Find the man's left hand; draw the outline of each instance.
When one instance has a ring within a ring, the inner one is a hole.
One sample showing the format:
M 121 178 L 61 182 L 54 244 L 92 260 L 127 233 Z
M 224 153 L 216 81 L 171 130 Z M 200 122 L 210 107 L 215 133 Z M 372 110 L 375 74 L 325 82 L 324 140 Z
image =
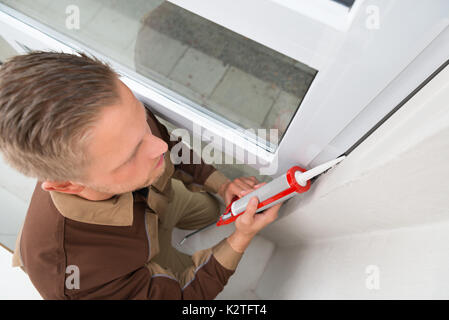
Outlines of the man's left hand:
M 219 190 L 218 193 L 222 198 L 225 202 L 226 206 L 231 202 L 234 196 L 241 197 L 254 190 L 261 186 L 260 182 L 253 176 L 248 177 L 240 177 L 233 180 L 222 185 Z

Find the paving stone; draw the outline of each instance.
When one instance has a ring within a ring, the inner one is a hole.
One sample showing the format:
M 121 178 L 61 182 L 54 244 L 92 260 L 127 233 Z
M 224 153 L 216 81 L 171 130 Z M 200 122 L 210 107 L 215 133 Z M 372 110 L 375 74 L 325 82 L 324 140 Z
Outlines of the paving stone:
M 146 26 L 145 26 L 140 30 L 135 49 L 135 63 L 137 71 L 143 74 L 148 70 L 152 70 L 157 72 L 162 75 L 167 76 L 174 67 L 177 62 L 188 48 L 180 42 L 164 35 Z
M 85 36 L 93 40 L 97 40 L 99 45 L 110 47 L 122 51 L 124 50 L 136 39 L 140 26 L 139 22 L 113 9 L 103 6 L 91 20 L 88 25 L 80 30 Z
M 202 17 L 180 7 L 168 1 L 163 3 L 145 17 L 144 21 L 145 25 L 185 44 L 211 56 L 217 57 L 222 51 L 227 42 L 224 42 L 223 33 L 217 30 L 218 25 Z M 223 31 L 228 32 L 226 28 L 220 27 Z
M 132 69 L 133 70 L 135 70 L 135 63 L 134 65 L 135 57 L 135 48 L 136 40 L 134 40 L 125 50 L 121 52 L 122 56 L 123 56 L 123 60 L 118 60 L 118 61 L 123 63 L 126 66 Z
M 271 128 L 279 130 L 279 139 L 281 138 L 293 117 L 300 103 L 301 99 L 284 91 L 282 91 L 269 112 L 263 123 L 262 127 L 269 129 Z
M 181 96 L 181 100 L 186 101 L 188 105 L 192 104 L 195 106 L 202 106 L 205 102 L 205 96 L 201 94 L 194 90 L 190 87 L 185 86 L 176 81 L 172 80 L 168 78 L 165 78 L 158 82 L 164 85 L 168 88 L 177 93 Z
M 145 17 L 144 24 L 193 48 L 239 69 L 269 83 L 274 83 L 283 90 L 299 96 L 299 91 L 304 81 L 310 84 L 316 74 L 315 70 L 291 58 L 215 23 L 200 16 L 186 10 L 167 1 L 162 4 Z
M 105 6 L 126 16 L 134 20 L 139 21 L 144 15 L 149 13 L 160 5 L 166 1 L 164 0 L 134 0 L 130 1 L 118 0 L 95 0 L 95 2 L 98 2 Z
M 280 90 L 277 86 L 260 80 L 234 67 L 230 67 L 221 81 L 211 96 L 209 108 L 228 119 L 236 123 L 241 125 L 245 128 L 251 128 L 255 129 L 260 128 L 267 114 L 274 102 Z
M 221 61 L 211 57 L 199 51 L 192 48 L 189 48 L 184 55 L 178 62 L 169 76 L 172 79 L 187 87 L 188 87 L 202 95 L 209 96 L 217 84 L 223 76 L 227 68 Z

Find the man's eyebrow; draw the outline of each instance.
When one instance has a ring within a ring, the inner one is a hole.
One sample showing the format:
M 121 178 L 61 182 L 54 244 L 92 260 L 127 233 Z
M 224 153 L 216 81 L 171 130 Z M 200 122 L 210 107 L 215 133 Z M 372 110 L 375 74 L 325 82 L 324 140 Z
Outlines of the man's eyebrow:
M 137 145 L 133 151 L 133 152 L 129 158 L 121 165 L 123 165 L 130 161 L 131 160 L 133 159 L 136 154 L 139 148 L 143 141 L 143 138 L 142 138 Z
M 121 164 L 114 169 L 112 170 L 115 171 L 117 170 L 133 159 L 137 152 L 144 139 L 142 138 L 133 151 L 130 157 L 129 157 Z

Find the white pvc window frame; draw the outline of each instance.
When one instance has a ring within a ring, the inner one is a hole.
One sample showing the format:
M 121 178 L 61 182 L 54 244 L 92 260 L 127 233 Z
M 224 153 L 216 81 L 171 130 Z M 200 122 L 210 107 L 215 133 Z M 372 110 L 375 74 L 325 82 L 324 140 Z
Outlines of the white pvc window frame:
M 271 0 L 271 1 L 295 11 L 296 11 L 303 15 L 328 25 L 336 30 L 347 31 L 350 26 L 358 9 L 364 0 L 356 0 L 351 8 L 331 0 L 312 0 L 314 1 L 306 0 Z

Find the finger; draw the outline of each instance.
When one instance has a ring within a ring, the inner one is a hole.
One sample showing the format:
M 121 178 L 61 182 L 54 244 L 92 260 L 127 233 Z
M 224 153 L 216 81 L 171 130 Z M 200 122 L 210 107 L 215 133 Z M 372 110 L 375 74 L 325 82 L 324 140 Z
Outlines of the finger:
M 240 197 L 246 196 L 248 194 L 254 191 L 254 189 L 250 189 L 252 190 L 245 190 L 240 193 Z
M 227 207 L 231 202 L 233 197 L 233 194 L 230 193 L 226 193 L 225 196 L 225 203 Z
M 232 197 L 234 195 L 240 196 L 240 193 L 245 190 L 241 188 L 241 186 L 236 183 L 232 182 L 229 187 L 229 191 L 227 192 L 231 193 Z
M 274 221 L 278 218 L 278 212 L 281 206 L 282 206 L 282 202 L 277 204 L 267 209 L 260 213 L 256 214 L 256 215 L 254 219 L 254 224 L 258 226 L 262 225 L 266 225 Z
M 245 196 L 250 193 L 257 189 L 266 184 L 266 182 L 265 182 L 258 184 L 254 185 L 252 189 L 248 190 L 241 191 L 239 195 L 241 197 Z
M 252 180 L 252 182 L 253 180 L 255 184 L 259 183 L 258 179 L 254 176 L 248 176 L 250 177 L 245 177 Z
M 234 197 L 235 196 L 236 196 L 241 199 L 242 195 L 240 194 L 242 190 L 243 191 L 239 186 L 233 183 L 231 183 L 228 188 L 224 196 L 226 205 L 227 206 L 231 203 Z
M 256 177 L 241 177 L 240 179 L 247 184 L 251 186 L 253 186 L 258 183 L 257 179 L 254 178 Z
M 273 206 L 266 210 L 266 215 L 274 220 L 278 217 L 278 214 L 279 210 L 283 203 L 282 202 Z
M 230 184 L 224 195 L 224 198 L 226 206 L 230 204 L 235 195 L 237 194 L 235 188 L 232 184 Z
M 255 214 L 256 214 L 257 206 L 259 202 L 257 197 L 252 197 L 248 203 L 245 211 L 239 218 L 241 217 L 242 222 L 243 222 L 246 224 L 251 224 L 253 223 Z
M 252 189 L 253 185 L 251 180 L 249 180 L 239 179 L 235 181 L 243 190 Z
M 254 186 L 254 189 L 260 188 L 261 187 L 267 183 L 265 182 L 257 184 Z
M 234 186 L 235 194 L 239 195 L 240 197 L 242 192 L 248 190 L 252 190 L 252 186 L 249 185 L 243 182 L 238 180 L 234 180 Z

